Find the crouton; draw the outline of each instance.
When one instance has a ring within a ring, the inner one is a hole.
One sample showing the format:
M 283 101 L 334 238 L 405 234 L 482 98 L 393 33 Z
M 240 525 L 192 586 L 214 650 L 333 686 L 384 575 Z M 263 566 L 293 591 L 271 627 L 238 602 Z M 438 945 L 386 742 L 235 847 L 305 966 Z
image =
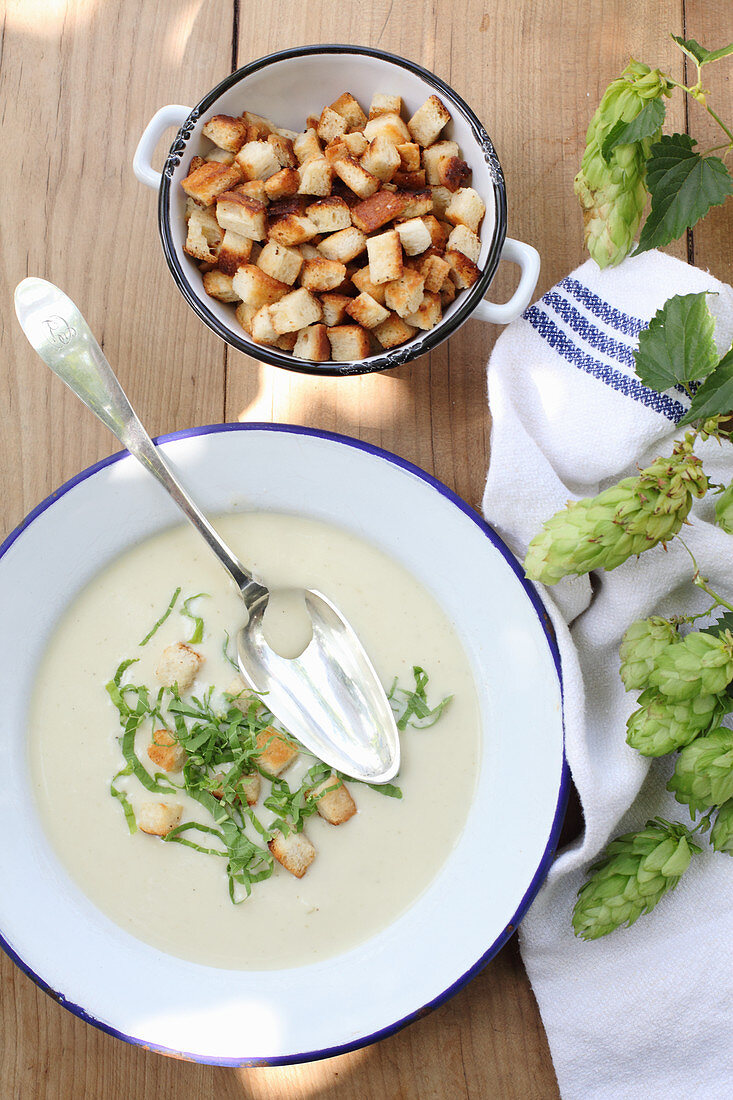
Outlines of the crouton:
M 301 285 L 313 293 L 333 290 L 341 286 L 346 278 L 347 274 L 346 266 L 338 261 L 319 256 L 318 258 L 310 259 L 304 261 L 300 278 Z
M 466 289 L 472 286 L 480 276 L 480 271 L 476 264 L 467 256 L 463 252 L 455 250 L 446 250 L 445 259 L 449 264 L 451 268 L 450 276 L 457 289 Z
M 244 302 L 258 310 L 263 306 L 273 304 L 286 295 L 291 289 L 288 284 L 272 277 L 259 267 L 252 264 L 247 264 L 240 267 L 235 274 L 232 281 L 234 290 Z
M 275 345 L 279 339 L 279 334 L 274 327 L 271 313 L 272 305 L 263 305 L 253 316 L 251 322 L 251 336 L 253 341 L 259 344 L 266 345 Z
M 329 107 L 324 107 L 320 117 L 318 126 L 316 132 L 320 140 L 327 143 L 344 134 L 348 128 L 348 124 L 344 117 Z
M 265 181 L 265 191 L 269 200 L 277 200 L 297 193 L 300 183 L 300 178 L 298 173 L 295 169 L 287 168 L 282 168 L 277 172 Z
M 333 170 L 346 185 L 357 195 L 361 198 L 366 198 L 378 190 L 380 185 L 380 180 L 365 169 L 355 157 L 348 154 L 332 162 Z
M 297 248 L 304 260 L 322 257 L 315 245 L 309 242 L 305 242 L 300 245 Z
M 293 140 L 279 133 L 270 133 L 267 138 L 268 143 L 271 145 L 281 167 L 286 168 L 296 168 L 299 162 L 295 154 Z
M 413 172 L 406 172 L 396 171 L 392 180 L 396 187 L 408 191 L 421 191 L 425 189 L 426 179 L 424 168 Z
M 364 233 L 368 234 L 380 228 L 396 217 L 401 215 L 405 204 L 401 196 L 387 191 L 380 191 L 355 205 L 350 212 L 351 222 Z
M 402 191 L 398 193 L 403 200 L 404 204 L 401 217 L 406 220 L 414 217 L 419 217 L 431 212 L 433 208 L 433 196 L 430 190 L 427 189 L 414 191 Z
M 281 170 L 281 166 L 273 145 L 266 140 L 247 141 L 236 155 L 235 162 L 241 169 L 246 181 L 261 180 L 266 180 Z
M 290 247 L 297 246 L 318 236 L 318 229 L 310 219 L 297 213 L 289 213 L 270 222 L 267 231 L 267 236 L 278 243 Z
M 184 642 L 179 642 L 167 646 L 162 652 L 155 670 L 156 677 L 164 686 L 171 687 L 177 683 L 179 692 L 185 692 L 191 687 L 200 668 L 204 661 L 204 657 Z
M 296 742 L 272 726 L 267 726 L 257 734 L 256 741 L 258 766 L 270 775 L 277 776 L 293 763 L 299 752 L 299 748 Z
M 272 202 L 268 209 L 268 224 L 272 224 L 289 214 L 293 213 L 303 215 L 308 204 L 308 199 L 303 196 L 295 194 Z
M 302 287 L 297 290 L 291 292 L 286 295 L 271 308 L 270 315 L 274 329 L 280 335 L 298 330 L 320 320 L 322 315 L 322 309 L 319 301 L 306 288 Z
M 323 151 L 324 156 L 332 166 L 335 165 L 336 161 L 345 157 L 352 155 L 348 146 L 343 138 L 338 138 L 328 144 Z
M 242 183 L 234 189 L 236 192 L 254 199 L 266 205 L 269 203 L 269 199 L 264 180 L 253 180 Z
M 443 186 L 433 186 L 431 189 L 433 204 L 433 212 L 439 218 L 444 218 L 446 210 L 453 197 L 453 193 Z
M 212 151 L 204 158 L 205 162 L 223 164 L 229 166 L 233 164 L 235 159 L 234 153 L 229 152 L 223 149 L 217 148 Z
M 206 162 L 205 158 L 196 155 L 192 157 L 192 158 L 189 164 L 188 175 L 192 174 L 198 168 L 203 166 Z
M 177 803 L 145 802 L 138 809 L 136 815 L 137 825 L 141 832 L 151 835 L 165 837 L 180 823 L 183 812 L 183 806 Z
M 354 226 L 351 226 L 325 237 L 318 245 L 319 251 L 328 259 L 346 263 L 362 253 L 367 246 L 367 240 L 363 232 Z
M 401 164 L 401 158 L 394 144 L 382 135 L 378 135 L 370 143 L 367 149 L 361 158 L 360 162 L 366 171 L 384 182 L 391 181 Z
M 228 275 L 233 276 L 240 265 L 247 263 L 251 256 L 253 241 L 231 230 L 225 230 L 217 256 L 217 265 L 221 271 Z
M 399 234 L 393 229 L 374 237 L 370 237 L 366 243 L 369 263 L 370 279 L 375 284 L 386 283 L 400 277 L 403 269 L 403 257 Z
M 407 123 L 408 130 L 414 140 L 424 147 L 432 145 L 436 140 L 440 132 L 450 120 L 451 116 L 439 98 L 435 95 L 431 95 Z
M 440 289 L 439 294 L 441 299 L 441 303 L 444 309 L 449 304 L 455 300 L 456 294 L 456 285 L 449 276 L 445 281 Z
M 205 292 L 210 296 L 224 302 L 232 303 L 241 301 L 239 295 L 234 291 L 232 283 L 232 277 L 218 269 L 214 269 L 203 274 L 203 284 Z
M 303 265 L 303 256 L 295 249 L 281 245 L 270 239 L 263 249 L 257 261 L 257 266 L 274 279 L 282 283 L 292 285 L 296 280 Z
M 332 774 L 331 776 L 309 791 L 309 796 L 316 800 L 318 814 L 331 824 L 338 825 L 348 821 L 356 812 L 356 805 L 348 790 L 342 781 Z
M 308 128 L 305 132 L 299 135 L 293 142 L 294 151 L 300 165 L 306 163 L 309 159 L 322 156 L 322 148 L 316 132 L 314 128 Z
M 343 362 L 357 361 L 366 358 L 371 352 L 371 345 L 368 332 L 358 325 L 343 325 L 327 329 L 328 338 L 331 346 L 331 357 L 334 361 Z
M 160 729 L 153 732 L 153 739 L 147 750 L 150 760 L 159 768 L 167 772 L 173 772 L 180 771 L 187 757 L 186 752 L 171 733 L 165 729 Z
M 486 209 L 484 202 L 475 190 L 469 187 L 461 187 L 452 197 L 445 210 L 445 219 L 453 225 L 463 225 L 476 234 Z
M 422 219 L 430 235 L 433 247 L 442 251 L 445 247 L 448 238 L 449 230 L 445 228 L 444 224 L 441 224 L 433 214 L 424 215 Z
M 330 195 L 310 204 L 306 209 L 306 214 L 316 227 L 319 233 L 332 233 L 347 228 L 351 225 L 351 215 L 348 205 L 340 196 Z
M 275 346 L 279 349 L 292 352 L 297 341 L 297 331 L 292 331 L 278 336 Z
M 431 185 L 440 185 L 439 170 L 439 165 L 442 159 L 460 156 L 460 148 L 457 142 L 446 140 L 442 140 L 423 150 L 423 166 L 426 172 L 427 183 Z
M 442 304 L 438 293 L 426 292 L 417 311 L 404 317 L 405 322 L 409 325 L 422 330 L 428 330 L 434 327 L 442 317 Z
M 400 345 L 410 339 L 416 331 L 415 327 L 410 326 L 397 314 L 393 312 L 387 320 L 373 330 L 374 335 L 382 346 L 387 349 Z
M 402 100 L 400 96 L 381 93 L 375 93 L 372 99 L 369 111 L 369 120 L 373 119 L 382 114 L 394 113 L 400 116 L 402 112 Z
M 297 189 L 300 194 L 319 196 L 329 196 L 331 192 L 333 173 L 331 165 L 325 157 L 317 157 L 309 160 L 298 168 L 298 185 Z
M 345 120 L 350 131 L 362 131 L 367 121 L 367 117 L 360 105 L 353 95 L 349 91 L 341 94 L 330 106 L 330 109 L 340 115 Z
M 386 284 L 385 305 L 403 318 L 417 311 L 422 301 L 424 293 L 424 278 L 419 272 L 406 268 L 399 278 Z
M 222 231 L 214 215 L 207 210 L 197 207 L 191 214 L 188 221 L 186 241 L 184 245 L 184 251 L 191 256 L 202 261 L 216 263 L 219 247 L 222 240 Z
M 247 805 L 252 806 L 256 804 L 259 798 L 261 787 L 261 779 L 258 772 L 242 774 L 236 782 L 233 789 L 230 793 L 230 799 L 234 802 L 246 802 Z M 220 785 L 211 790 L 211 794 L 220 801 L 224 796 L 224 786 Z M 214 776 L 214 781 L 222 785 L 226 774 L 220 773 Z
M 432 245 L 432 239 L 428 228 L 423 220 L 419 218 L 412 218 L 395 226 L 405 253 L 409 256 L 416 255 L 423 252 Z
M 287 837 L 277 831 L 267 845 L 275 859 L 289 872 L 297 878 L 302 878 L 315 857 L 316 853 L 315 848 L 302 831 L 301 833 L 290 832 Z
M 364 128 L 364 134 L 368 141 L 372 142 L 378 136 L 384 137 L 394 145 L 400 145 L 411 141 L 410 132 L 398 113 L 386 112 L 378 115 L 368 121 Z
M 438 166 L 439 185 L 446 187 L 448 191 L 455 192 L 468 183 L 471 177 L 471 170 L 468 164 L 459 157 L 442 158 Z
M 447 244 L 447 249 L 460 251 L 475 263 L 478 261 L 481 249 L 481 243 L 479 237 L 464 225 L 460 224 L 455 226 L 448 237 Z
M 246 141 L 247 123 L 240 117 L 234 117 L 223 115 L 215 115 L 205 123 L 202 129 L 203 136 L 210 139 L 216 146 L 232 153 L 237 153 Z
M 256 241 L 265 239 L 266 233 L 266 206 L 258 200 L 237 192 L 226 192 L 217 199 L 216 210 L 216 219 L 222 229 L 232 229 L 235 233 Z
M 243 111 L 241 116 L 245 122 L 249 127 L 258 128 L 264 133 L 276 132 L 277 129 L 271 120 L 263 116 L 247 111 Z
M 235 316 L 237 320 L 246 333 L 251 336 L 252 324 L 252 319 L 257 311 L 254 307 L 247 303 L 242 302 L 237 307 L 235 311 Z
M 369 265 L 351 274 L 351 280 L 355 288 L 360 292 L 366 293 L 380 304 L 384 304 L 385 292 L 385 284 L 376 284 L 372 282 Z
M 297 338 L 293 350 L 294 356 L 310 361 L 321 362 L 330 360 L 331 351 L 325 324 L 318 323 L 301 329 L 297 334 Z M 324 307 L 324 317 L 326 311 Z
M 229 166 L 222 164 L 205 162 L 190 173 L 182 182 L 182 186 L 185 192 L 197 202 L 204 207 L 211 205 L 220 194 L 228 191 L 242 179 L 242 171 L 236 164 Z
M 344 294 L 331 292 L 322 294 L 321 299 L 323 314 L 322 318 L 324 325 L 331 327 L 340 323 L 346 315 L 346 309 L 352 299 Z
M 346 313 L 364 328 L 372 329 L 387 319 L 389 315 L 389 311 L 367 293 L 363 292 L 356 298 L 350 300 L 350 304 L 346 308 Z
M 247 714 L 252 703 L 254 703 L 259 707 L 262 701 L 259 695 L 247 686 L 241 676 L 236 675 L 232 680 L 226 690 L 226 694 L 231 697 L 230 702 L 231 706 L 235 707 L 245 714 Z
M 343 144 L 350 154 L 358 158 L 364 154 L 369 146 L 369 143 L 362 132 L 359 131 L 343 135 Z
M 420 159 L 420 148 L 416 143 L 410 142 L 406 142 L 395 147 L 400 157 L 400 171 L 411 172 L 419 170 L 421 166 Z
M 442 258 L 434 254 L 426 257 L 419 266 L 418 269 L 425 279 L 425 292 L 435 293 L 439 292 L 443 284 L 450 274 L 450 265 Z

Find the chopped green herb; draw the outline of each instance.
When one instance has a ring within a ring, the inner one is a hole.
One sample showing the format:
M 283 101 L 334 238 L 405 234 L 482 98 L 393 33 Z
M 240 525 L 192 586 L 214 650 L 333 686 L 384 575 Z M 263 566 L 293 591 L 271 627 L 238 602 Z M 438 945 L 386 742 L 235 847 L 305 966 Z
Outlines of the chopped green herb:
M 239 666 L 237 661 L 230 655 L 229 650 L 231 639 L 228 631 L 225 631 L 225 636 L 222 648 L 222 652 L 224 657 L 230 665 L 234 668 L 236 672 L 239 672 Z
M 204 625 L 203 618 L 194 614 L 190 609 L 190 605 L 193 601 L 204 597 L 209 598 L 207 593 L 202 592 L 189 597 L 183 602 L 180 613 L 191 620 L 194 624 L 194 628 L 191 637 L 187 640 L 189 644 L 196 644 L 202 641 L 204 632 Z
M 130 833 L 133 834 L 137 831 L 136 819 L 134 811 L 124 791 L 115 786 L 116 780 L 123 776 L 132 774 L 132 770 L 128 765 L 117 773 L 113 778 L 110 784 L 110 792 L 120 803 L 123 809 Z
M 402 731 L 409 725 L 418 728 L 426 728 L 435 724 L 454 696 L 448 695 L 433 708 L 429 708 L 425 689 L 430 678 L 420 666 L 413 666 L 413 674 L 415 681 L 415 687 L 412 691 L 400 687 L 396 677 L 391 687 L 388 697 L 395 715 L 397 728 Z
M 177 587 L 166 609 L 161 617 L 156 622 L 148 633 L 139 644 L 141 647 L 146 645 L 156 632 L 169 616 L 181 592 L 181 587 Z

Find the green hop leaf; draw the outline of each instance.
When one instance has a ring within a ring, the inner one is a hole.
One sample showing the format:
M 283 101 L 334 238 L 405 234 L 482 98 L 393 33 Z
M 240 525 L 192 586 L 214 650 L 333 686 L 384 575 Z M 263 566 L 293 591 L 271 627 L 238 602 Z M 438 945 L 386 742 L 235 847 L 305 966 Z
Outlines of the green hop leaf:
M 671 623 L 659 616 L 633 622 L 625 633 L 620 646 L 619 653 L 621 661 L 620 676 L 627 691 L 642 689 L 647 685 L 648 677 L 654 667 L 657 656 L 670 644 L 679 639 L 676 627 Z
M 658 757 L 680 749 L 721 721 L 723 717 L 733 709 L 733 702 L 728 695 L 699 695 L 685 701 L 674 701 L 648 688 L 639 697 L 640 708 L 630 716 L 627 722 L 627 743 L 643 756 Z
M 710 839 L 712 846 L 715 851 L 727 853 L 733 855 L 733 797 L 721 805 L 711 832 Z
M 656 659 L 656 664 L 649 677 L 649 686 L 657 689 L 671 700 L 680 701 L 689 700 L 699 695 L 720 695 L 733 679 L 733 635 L 727 630 L 717 636 L 701 631 L 695 631 L 662 651 Z
M 590 869 L 590 876 L 579 892 L 572 919 L 575 934 L 586 940 L 599 938 L 622 926 L 630 926 L 642 915 L 649 913 L 667 892 L 675 888 L 681 876 L 689 865 L 693 854 L 701 851 L 692 839 L 692 834 L 681 824 L 655 819 L 647 822 L 646 829 L 618 837 L 610 843 L 601 857 Z
M 733 483 L 723 490 L 721 494 L 716 497 L 715 504 L 715 510 L 716 522 L 727 534 L 733 534 Z
M 702 46 L 695 39 L 685 39 L 679 36 L 670 35 L 683 52 L 700 66 L 706 64 L 733 54 L 733 43 L 720 49 L 711 51 Z
M 714 321 L 707 304 L 705 291 L 698 293 L 677 295 L 667 300 L 662 308 L 656 312 L 647 329 L 640 331 L 638 348 L 635 354 L 636 371 L 643 384 L 661 393 L 675 385 L 706 378 L 718 365 L 718 356 L 714 338 Z
M 721 615 L 719 619 L 699 632 L 704 633 L 709 633 L 716 637 L 720 637 L 724 633 L 729 631 L 733 634 L 733 612 L 727 611 Z
M 608 162 L 611 152 L 619 145 L 634 144 L 646 138 L 652 138 L 659 132 L 665 118 L 666 106 L 662 99 L 651 99 L 644 106 L 638 115 L 630 122 L 619 120 L 612 128 L 605 140 L 602 147 L 602 156 Z
M 733 411 L 733 346 L 720 361 L 717 366 L 701 385 L 694 397 L 687 413 L 679 422 L 679 427 L 699 420 Z
M 693 227 L 713 206 L 722 204 L 733 191 L 733 181 L 723 161 L 715 156 L 702 157 L 693 147 L 697 143 L 686 134 L 662 135 L 657 143 L 652 144 L 647 165 L 646 184 L 651 195 L 651 211 L 642 230 L 636 254 L 665 245 L 678 238 L 689 228 Z
M 691 816 L 712 806 L 720 806 L 733 796 L 733 731 L 724 727 L 719 727 L 698 738 L 682 749 L 677 759 L 675 770 L 667 786 L 678 801 L 689 806 Z

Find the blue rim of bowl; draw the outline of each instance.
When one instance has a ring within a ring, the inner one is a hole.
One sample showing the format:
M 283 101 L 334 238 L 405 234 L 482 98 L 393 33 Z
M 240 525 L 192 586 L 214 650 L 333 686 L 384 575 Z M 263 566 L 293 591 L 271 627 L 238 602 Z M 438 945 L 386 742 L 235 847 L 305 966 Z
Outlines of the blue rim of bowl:
M 193 108 L 173 141 L 162 172 L 158 206 L 158 227 L 167 264 L 182 295 L 201 320 L 224 341 L 243 353 L 276 366 L 302 373 L 339 377 L 368 373 L 393 368 L 432 350 L 455 332 L 467 319 L 486 294 L 497 269 L 507 230 L 506 191 L 502 169 L 488 132 L 462 97 L 440 78 L 416 63 L 381 50 L 346 44 L 326 44 L 279 51 L 255 60 L 226 77 Z M 202 112 L 207 111 L 222 94 L 246 77 L 272 64 L 290 59 L 320 54 L 353 54 L 373 57 L 411 71 L 452 102 L 468 122 L 489 168 L 494 187 L 496 218 L 488 259 L 479 279 L 463 295 L 458 307 L 450 318 L 396 349 L 358 361 L 345 362 L 311 363 L 278 350 L 246 340 L 221 322 L 194 292 L 176 250 L 170 227 L 170 191 L 172 174 L 179 165 L 194 127 Z
M 206 435 L 237 431 L 272 431 L 320 438 L 366 452 L 420 478 L 463 512 L 485 535 L 506 561 L 520 582 L 536 613 L 553 659 L 560 687 L 563 721 L 563 758 L 557 802 L 549 837 L 536 871 L 514 914 L 504 930 L 472 966 L 435 998 L 403 1017 L 370 1034 L 343 1045 L 283 1056 L 226 1058 L 197 1055 L 150 1043 L 120 1031 L 98 1019 L 51 987 L 13 950 L 0 932 L 0 946 L 18 967 L 44 992 L 75 1016 L 106 1033 L 143 1049 L 197 1063 L 234 1068 L 282 1066 L 324 1059 L 357 1050 L 389 1036 L 434 1010 L 460 990 L 492 959 L 514 933 L 543 883 L 553 859 L 559 838 L 570 790 L 570 775 L 564 749 L 564 697 L 561 660 L 552 623 L 535 586 L 526 579 L 518 561 L 497 533 L 467 504 L 443 483 L 412 463 L 386 450 L 348 436 L 295 425 L 253 422 L 244 424 L 216 424 L 197 427 L 155 437 L 157 444 Z M 130 455 L 125 449 L 101 460 L 68 480 L 31 511 L 0 545 L 0 559 L 34 520 L 76 486 L 107 467 Z

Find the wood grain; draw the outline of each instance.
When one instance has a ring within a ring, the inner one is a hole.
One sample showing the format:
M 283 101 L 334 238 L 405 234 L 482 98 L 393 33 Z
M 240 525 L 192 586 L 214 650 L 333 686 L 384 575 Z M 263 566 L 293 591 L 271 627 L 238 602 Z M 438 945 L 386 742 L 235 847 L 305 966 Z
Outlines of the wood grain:
M 136 183 L 129 168 L 137 138 L 156 109 L 166 102 L 194 103 L 236 64 L 287 46 L 333 40 L 378 46 L 418 61 L 448 81 L 474 107 L 494 139 L 508 183 L 510 235 L 535 243 L 543 257 L 540 294 L 583 260 L 581 217 L 571 192 L 587 124 L 606 84 L 633 54 L 682 78 L 683 64 L 669 30 L 716 46 L 733 38 L 730 0 L 589 0 L 463 0 L 343 1 L 137 0 L 110 6 L 99 0 L 9 0 L 5 3 L 0 65 L 2 132 L 9 155 L 2 160 L 3 207 L 0 288 L 4 305 L 0 335 L 0 450 L 5 469 L 1 524 L 5 533 L 54 486 L 115 448 L 113 440 L 38 363 L 15 326 L 9 306 L 13 286 L 27 273 L 45 275 L 69 291 L 90 321 L 149 428 L 155 433 L 223 419 L 292 421 L 351 434 L 399 453 L 434 473 L 476 508 L 480 502 L 489 454 L 490 420 L 485 398 L 485 364 L 499 330 L 471 321 L 435 353 L 386 375 L 338 380 L 308 378 L 271 368 L 225 348 L 188 309 L 168 275 L 157 239 L 155 195 Z M 275 1069 L 224 1070 L 166 1059 L 122 1043 L 84 1024 L 47 998 L 3 955 L 0 962 L 0 1099 L 169 1097 L 271 1100 L 337 1096 L 350 1100 L 549 1099 L 558 1092 L 541 1020 L 513 941 L 459 995 L 404 1031 L 365 1050 L 313 1064 Z M 689 242 L 690 257 L 730 281 L 733 203 L 708 218 Z M 708 72 L 711 92 L 729 120 L 733 66 L 723 63 Z M 689 115 L 693 136 L 714 143 L 714 126 L 700 110 Z M 491 295 L 509 295 L 512 273 L 500 271 Z M 679 129 L 688 121 L 678 96 L 667 117 Z M 687 241 L 671 250 L 685 256 Z

